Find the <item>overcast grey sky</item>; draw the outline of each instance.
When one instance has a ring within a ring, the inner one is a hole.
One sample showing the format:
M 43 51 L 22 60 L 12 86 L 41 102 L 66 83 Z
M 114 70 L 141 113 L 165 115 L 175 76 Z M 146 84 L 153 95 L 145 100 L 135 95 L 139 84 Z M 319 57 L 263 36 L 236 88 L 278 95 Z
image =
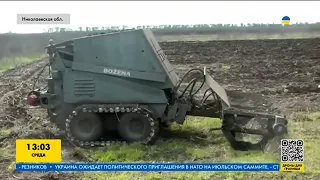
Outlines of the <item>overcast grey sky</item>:
M 43 32 L 43 29 L 47 29 L 54 26 L 74 28 L 81 27 L 93 27 L 128 25 L 128 26 L 145 25 L 176 24 L 215 24 L 222 23 L 229 24 L 252 23 L 281 23 L 281 18 L 286 15 L 290 17 L 292 23 L 299 22 L 307 22 L 312 23 L 320 21 L 320 1 L 308 2 L 304 1 L 300 2 L 292 2 L 288 1 L 284 2 L 275 1 L 263 2 L 230 2 L 206 1 L 182 2 L 184 1 L 174 2 L 166 1 L 160 2 L 132 2 L 134 1 L 127 2 L 123 1 L 117 2 L 98 1 L 94 2 L 79 2 L 71 1 L 41 2 L 37 1 L 33 2 L 7 2 L 1 1 L 0 22 L 1 20 L 0 33 L 6 32 L 29 33 Z M 71 14 L 71 25 L 17 25 L 17 14 L 26 14 L 28 13 L 36 14 L 47 13 L 57 14 L 62 13 Z

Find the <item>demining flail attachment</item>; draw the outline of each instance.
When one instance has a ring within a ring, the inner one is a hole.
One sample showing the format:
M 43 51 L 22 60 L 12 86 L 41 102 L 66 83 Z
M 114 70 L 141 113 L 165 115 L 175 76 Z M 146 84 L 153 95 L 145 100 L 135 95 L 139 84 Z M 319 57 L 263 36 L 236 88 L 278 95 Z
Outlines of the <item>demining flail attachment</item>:
M 237 150 L 262 149 L 267 144 L 269 140 L 277 136 L 285 135 L 287 132 L 287 120 L 283 117 L 271 114 L 250 112 L 247 110 L 232 108 L 230 103 L 226 92 L 224 88 L 217 83 L 207 71 L 204 67 L 203 75 L 204 81 L 209 87 L 204 93 L 202 100 L 200 102 L 192 98 L 192 103 L 190 111 L 186 115 L 218 118 L 222 119 L 222 125 L 221 129 L 223 133 L 233 148 Z M 263 137 L 256 143 L 253 143 L 245 141 L 240 140 L 236 137 L 239 133 L 259 135 Z M 260 128 L 248 128 L 244 127 L 249 123 L 253 123 L 250 121 L 254 121 L 258 123 Z M 187 87 L 187 89 L 190 84 L 194 84 L 192 80 Z M 214 97 L 209 100 L 210 96 Z
M 269 140 L 277 136 L 281 136 L 287 134 L 287 126 L 288 122 L 285 118 L 275 115 L 269 114 L 255 113 L 247 112 L 243 110 L 237 109 L 229 109 L 224 111 L 223 116 L 222 130 L 224 134 L 234 149 L 239 150 L 257 150 L 262 149 L 265 147 Z M 262 136 L 261 137 L 258 142 L 254 143 L 238 140 L 237 135 L 240 133 L 258 135 Z M 244 127 L 249 123 L 253 123 L 249 121 L 254 121 L 259 124 L 258 128 L 248 128 Z

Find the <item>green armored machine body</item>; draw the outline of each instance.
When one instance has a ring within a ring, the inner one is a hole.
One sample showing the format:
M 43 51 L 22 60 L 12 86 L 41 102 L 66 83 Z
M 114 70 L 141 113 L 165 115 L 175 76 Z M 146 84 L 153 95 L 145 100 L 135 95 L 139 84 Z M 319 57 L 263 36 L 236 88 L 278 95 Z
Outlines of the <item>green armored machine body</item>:
M 47 110 L 52 122 L 65 131 L 69 138 L 80 145 L 97 145 L 104 144 L 103 136 L 105 132 L 114 130 L 118 132 L 122 139 L 128 142 L 134 142 L 151 143 L 155 141 L 162 126 L 175 122 L 183 125 L 186 115 L 213 117 L 221 118 L 223 122 L 222 131 L 231 144 L 233 148 L 242 150 L 262 146 L 273 137 L 287 133 L 287 121 L 282 117 L 276 115 L 251 113 L 231 107 L 226 92 L 212 77 L 205 69 L 193 69 L 187 72 L 182 79 L 177 76 L 156 40 L 151 31 L 147 30 L 133 30 L 116 33 L 88 36 L 75 39 L 58 44 L 50 44 L 47 48 L 52 71 L 51 76 L 48 80 L 48 90 L 43 92 L 35 90 L 29 93 L 28 100 L 29 104 L 35 106 L 39 105 Z M 235 132 L 242 132 L 263 135 L 263 139 L 255 145 L 248 142 L 236 141 Z M 259 130 L 246 129 L 241 126 L 256 116 L 268 123 L 268 128 Z M 198 71 L 199 76 L 195 77 L 185 87 L 181 85 L 190 74 Z M 202 100 L 198 99 L 196 95 L 205 86 L 209 87 L 205 92 Z M 31 98 L 37 100 L 31 102 Z

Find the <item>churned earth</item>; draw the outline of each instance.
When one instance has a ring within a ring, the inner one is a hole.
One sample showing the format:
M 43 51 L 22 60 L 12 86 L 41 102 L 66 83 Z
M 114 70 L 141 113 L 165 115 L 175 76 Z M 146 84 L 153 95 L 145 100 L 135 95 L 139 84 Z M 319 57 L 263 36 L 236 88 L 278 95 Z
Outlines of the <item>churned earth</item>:
M 219 119 L 188 117 L 185 126 L 173 125 L 169 131 L 162 132 L 160 140 L 153 146 L 115 144 L 109 147 L 88 149 L 80 149 L 70 144 L 63 134 L 49 122 L 45 110 L 27 107 L 24 99 L 33 86 L 34 82 L 39 79 L 36 88 L 45 86 L 45 73 L 38 77 L 47 60 L 41 59 L 25 66 L 4 72 L 0 76 L 0 167 L 0 179 L 162 179 L 212 179 L 216 178 L 227 179 L 243 179 L 247 178 L 256 179 L 268 179 L 272 178 L 287 179 L 309 177 L 313 179 L 319 178 L 319 163 L 318 150 L 320 146 L 319 136 L 320 118 L 318 111 L 320 103 L 320 90 L 319 86 L 320 68 L 320 48 L 319 39 L 291 39 L 286 40 L 257 40 L 182 42 L 160 42 L 161 46 L 177 73 L 180 77 L 191 68 L 206 66 L 216 81 L 220 83 L 227 90 L 232 106 L 250 109 L 256 111 L 269 111 L 287 115 L 290 121 L 290 137 L 305 139 L 306 172 L 302 174 L 288 173 L 216 173 L 204 172 L 186 173 L 182 172 L 172 173 L 163 173 L 159 172 L 151 173 L 76 173 L 19 173 L 14 171 L 15 151 L 15 138 L 63 138 L 63 161 L 78 161 L 131 162 L 135 161 L 214 162 L 279 162 L 279 156 L 265 152 L 242 152 L 234 151 L 229 145 L 220 131 L 211 130 L 222 125 Z
M 250 40 L 225 41 L 185 42 L 164 42 L 160 45 L 178 73 L 182 74 L 187 70 L 196 66 L 201 67 L 206 66 L 217 81 L 227 89 L 231 102 L 235 106 L 240 106 L 262 110 L 273 111 L 288 113 L 292 110 L 308 110 L 320 105 L 320 87 L 320 48 L 319 39 L 315 39 L 298 39 L 276 40 Z

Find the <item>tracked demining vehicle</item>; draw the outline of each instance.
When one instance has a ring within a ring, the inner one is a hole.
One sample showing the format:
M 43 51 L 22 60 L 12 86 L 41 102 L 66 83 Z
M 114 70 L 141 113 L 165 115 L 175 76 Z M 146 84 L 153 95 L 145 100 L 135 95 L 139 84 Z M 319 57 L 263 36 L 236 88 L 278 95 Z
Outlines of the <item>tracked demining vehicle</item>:
M 162 128 L 173 122 L 183 124 L 187 115 L 221 118 L 222 122 L 221 130 L 234 149 L 245 150 L 263 147 L 270 139 L 287 133 L 287 120 L 283 117 L 271 114 L 255 113 L 231 107 L 227 94 L 224 88 L 217 83 L 204 67 L 199 69 L 191 69 L 180 79 L 175 72 L 155 38 L 150 30 L 132 30 L 114 33 L 87 36 L 56 44 L 51 41 L 46 49 L 49 56 L 50 76 L 47 81 L 47 90 L 34 90 L 28 94 L 27 100 L 29 105 L 38 106 L 47 109 L 50 120 L 66 133 L 70 140 L 82 146 L 106 145 L 104 134 L 108 131 L 116 131 L 123 141 L 130 142 L 139 142 L 147 144 L 154 142 Z M 236 133 L 257 134 L 263 136 L 257 144 L 236 139 Z M 242 126 L 254 118 L 267 124 L 266 128 L 258 129 L 249 129 Z M 189 82 L 185 82 L 188 76 L 194 76 Z M 199 98 L 199 92 L 204 92 L 203 96 Z M 201 90 L 207 85 L 208 90 Z

